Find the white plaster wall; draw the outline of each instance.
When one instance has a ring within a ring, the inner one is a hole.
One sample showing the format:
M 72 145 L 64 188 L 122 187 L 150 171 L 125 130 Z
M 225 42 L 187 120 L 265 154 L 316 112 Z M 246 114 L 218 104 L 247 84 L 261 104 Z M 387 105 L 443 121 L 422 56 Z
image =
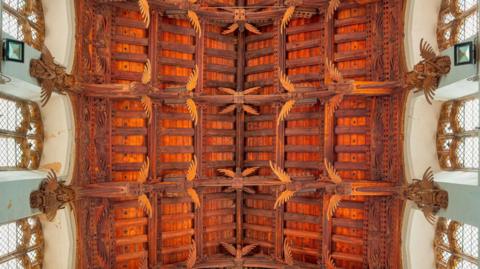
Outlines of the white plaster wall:
M 74 268 L 75 256 L 75 229 L 71 229 L 75 226 L 73 214 L 70 208 L 66 207 L 65 209 L 57 211 L 57 214 L 55 218 L 52 222 L 48 222 L 44 216 L 41 216 L 42 227 L 45 240 L 45 248 L 43 264 L 43 269 L 63 269 Z
M 407 0 L 405 24 L 405 33 L 404 44 L 406 55 L 406 61 L 408 69 L 411 70 L 415 64 L 421 60 L 419 45 L 422 38 L 430 44 L 438 53 L 438 47 L 436 39 L 436 29 L 437 19 L 441 4 L 441 0 Z
M 44 127 L 44 150 L 41 160 L 40 167 L 48 167 L 60 163 L 60 170 L 55 172 L 69 183 L 71 180 L 71 172 L 73 168 L 74 144 L 74 118 L 69 97 L 62 95 L 56 95 L 51 97 L 51 98 L 47 105 L 41 109 L 42 119 Z
M 403 264 L 404 268 L 419 269 L 435 269 L 433 245 L 435 227 L 426 221 L 424 215 L 420 210 L 413 208 L 412 202 L 408 202 L 406 211 L 405 213 L 403 227 L 404 227 L 403 238 L 404 245 L 403 250 Z
M 45 44 L 50 50 L 58 62 L 59 62 L 66 66 L 68 71 L 72 69 L 74 59 L 75 37 L 75 23 L 74 0 L 42 0 L 45 22 L 46 33 L 45 34 Z
M 405 167 L 407 179 L 416 178 L 420 178 L 428 167 L 431 167 L 434 172 L 440 171 L 436 150 L 436 140 L 437 124 L 440 114 L 441 106 L 441 102 L 433 101 L 432 105 L 428 104 L 425 98 L 421 95 L 410 94 L 407 104 L 407 108 L 405 122 L 405 147 L 404 147 L 406 167 Z

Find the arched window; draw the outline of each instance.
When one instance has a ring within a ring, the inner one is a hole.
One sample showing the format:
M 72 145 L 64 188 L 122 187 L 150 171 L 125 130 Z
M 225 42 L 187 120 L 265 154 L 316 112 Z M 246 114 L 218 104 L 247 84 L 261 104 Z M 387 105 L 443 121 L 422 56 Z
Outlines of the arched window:
M 437 40 L 440 51 L 441 50 L 445 49 L 470 37 L 474 36 L 478 31 L 479 26 L 477 10 L 478 0 L 442 0 L 442 3 L 438 18 L 437 29 Z
M 479 159 L 480 114 L 479 109 L 480 103 L 478 97 L 449 101 L 443 104 L 441 109 L 441 113 L 437 128 L 437 153 L 441 168 L 445 170 L 453 170 L 478 171 L 480 166 Z
M 39 165 L 43 146 L 43 127 L 39 108 L 36 103 L 15 98 L 4 95 L 0 95 L 0 170 L 37 169 Z
M 41 50 L 43 46 L 45 31 L 43 12 L 41 0 L 2 0 L 2 30 L 15 38 L 15 39 L 23 41 L 36 49 Z
M 0 225 L 0 268 L 13 269 L 29 268 L 38 269 L 42 268 L 43 253 L 44 245 L 42 229 L 38 217 L 31 217 L 3 225 Z
M 439 218 L 436 229 L 434 244 L 437 269 L 478 269 L 479 265 L 479 233 L 478 228 L 473 226 L 444 218 Z

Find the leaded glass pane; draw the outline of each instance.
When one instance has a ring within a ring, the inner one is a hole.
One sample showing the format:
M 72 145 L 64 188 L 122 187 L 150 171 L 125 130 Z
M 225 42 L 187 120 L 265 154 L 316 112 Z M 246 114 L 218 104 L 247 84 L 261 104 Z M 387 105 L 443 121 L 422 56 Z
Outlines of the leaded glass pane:
M 0 265 L 0 269 L 23 269 L 24 267 L 19 259 L 11 259 L 4 263 L 1 263 Z
M 461 164 L 464 168 L 478 168 L 480 167 L 479 162 L 479 153 L 480 155 L 479 146 L 479 137 L 466 137 L 460 145 L 457 151 L 457 155 L 459 160 Z
M 476 0 L 458 0 L 458 5 L 461 11 L 465 11 L 476 5 L 478 1 Z
M 461 261 L 456 268 L 457 269 L 478 269 L 478 265 L 476 265 L 466 260 L 461 260 Z
M 466 18 L 465 19 L 460 28 L 459 34 L 458 38 L 460 42 L 475 35 L 478 31 L 478 17 L 476 12 Z
M 16 142 L 14 138 L 6 137 L 1 137 L 0 135 L 0 167 L 15 167 L 20 163 L 22 155 L 22 153 L 20 145 Z
M 10 7 L 16 10 L 19 10 L 24 8 L 26 1 L 24 0 L 3 0 L 3 3 L 8 5 Z
M 17 17 L 16 17 L 12 15 L 8 12 L 4 10 L 2 12 L 2 30 L 13 37 L 18 40 L 23 40 L 24 36 L 19 23 Z
M 22 122 L 23 118 L 20 107 L 18 107 L 17 102 L 10 100 L 2 98 L 0 98 L 0 129 L 2 130 L 11 131 L 15 131 L 20 124 Z
M 461 247 L 463 253 L 472 257 L 478 257 L 479 254 L 478 249 L 479 246 L 478 241 L 479 232 L 478 234 L 478 228 L 467 224 L 463 224 L 461 228 L 458 229 L 455 235 L 455 236 Z
M 473 99 L 465 102 L 462 105 L 459 112 L 459 123 L 463 130 L 468 131 L 474 130 L 479 128 L 480 126 L 480 112 L 479 107 L 480 103 L 479 99 Z

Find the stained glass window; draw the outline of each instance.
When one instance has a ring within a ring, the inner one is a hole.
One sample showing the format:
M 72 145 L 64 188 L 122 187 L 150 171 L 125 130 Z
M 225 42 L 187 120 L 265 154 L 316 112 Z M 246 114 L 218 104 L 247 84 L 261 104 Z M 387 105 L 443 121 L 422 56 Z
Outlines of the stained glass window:
M 439 49 L 443 50 L 455 44 L 465 40 L 473 36 L 478 32 L 479 26 L 478 16 L 477 14 L 478 0 L 442 0 L 442 3 L 438 18 L 437 31 L 437 38 Z
M 2 225 L 0 225 L 0 269 L 20 269 L 27 268 L 38 269 L 42 268 L 43 252 L 44 245 L 41 224 L 37 217 L 31 217 L 14 222 Z
M 43 45 L 45 29 L 44 30 L 43 10 L 41 0 L 2 0 L 2 30 L 15 38 L 15 39 L 23 41 L 41 51 Z
M 437 269 L 479 269 L 479 232 L 477 227 L 455 221 L 452 221 L 445 218 L 440 218 L 437 224 L 434 245 L 436 257 L 436 261 Z
M 34 169 L 38 168 L 42 152 L 43 138 L 43 130 L 39 107 L 36 103 L 14 98 L 4 95 L 0 95 L 0 170 L 25 169 Z
M 441 168 L 445 170 L 469 170 L 478 171 L 480 167 L 480 141 L 479 137 L 480 133 L 480 102 L 478 98 L 469 98 L 461 100 L 455 100 L 444 103 L 441 110 L 441 115 L 438 123 L 437 144 L 437 152 Z

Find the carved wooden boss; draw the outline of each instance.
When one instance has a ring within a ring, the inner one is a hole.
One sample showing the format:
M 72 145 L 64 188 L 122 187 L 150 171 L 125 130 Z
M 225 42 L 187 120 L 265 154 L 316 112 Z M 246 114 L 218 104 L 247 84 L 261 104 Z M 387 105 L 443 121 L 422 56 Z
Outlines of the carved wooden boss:
M 408 189 L 403 179 L 401 130 L 405 100 L 405 70 L 401 68 L 402 18 L 403 2 L 398 0 L 370 1 L 311 0 L 297 1 L 260 0 L 136 1 L 77 0 L 77 32 L 75 79 L 79 93 L 71 94 L 77 125 L 77 159 L 73 187 L 76 191 L 74 205 L 78 228 L 78 268 L 366 268 L 400 268 L 400 227 L 404 198 L 413 199 L 430 216 L 443 206 L 443 198 L 419 193 L 429 184 L 418 184 Z

